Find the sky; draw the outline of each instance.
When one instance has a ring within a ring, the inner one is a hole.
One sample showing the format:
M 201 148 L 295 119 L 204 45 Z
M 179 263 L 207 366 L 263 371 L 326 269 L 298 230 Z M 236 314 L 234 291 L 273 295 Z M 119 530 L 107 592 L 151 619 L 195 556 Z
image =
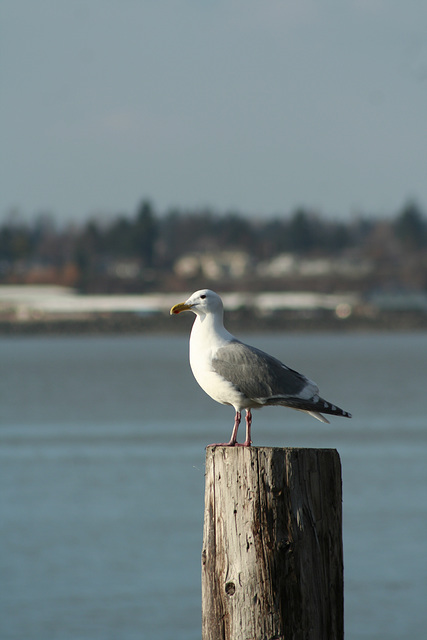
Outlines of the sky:
M 141 200 L 150 199 L 159 214 L 173 208 L 208 208 L 220 212 L 232 211 L 259 217 L 290 213 L 301 206 L 341 220 L 358 213 L 377 216 L 395 214 L 410 200 L 427 210 L 427 2 L 421 0 L 188 0 L 0 0 L 0 221 L 14 212 L 31 217 L 46 212 L 63 221 L 82 220 L 95 215 L 133 214 Z

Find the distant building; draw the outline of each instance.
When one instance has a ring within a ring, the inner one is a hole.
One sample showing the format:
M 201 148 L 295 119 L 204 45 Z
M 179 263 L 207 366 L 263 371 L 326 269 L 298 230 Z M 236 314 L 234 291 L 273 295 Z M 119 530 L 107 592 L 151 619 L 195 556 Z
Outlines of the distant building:
M 217 252 L 197 253 L 187 254 L 179 258 L 174 265 L 174 270 L 177 275 L 186 279 L 190 279 L 198 277 L 203 277 L 209 280 L 216 281 L 225 278 L 238 279 L 244 277 L 250 273 L 252 262 L 250 256 L 246 252 L 238 251 L 225 251 L 221 252 Z
M 366 260 L 354 260 L 346 258 L 302 258 L 290 253 L 282 253 L 267 261 L 260 262 L 256 268 L 256 272 L 259 277 L 268 277 L 277 278 L 289 276 L 308 277 L 339 276 L 349 278 L 353 278 L 365 276 L 372 272 L 374 267 L 370 261 Z

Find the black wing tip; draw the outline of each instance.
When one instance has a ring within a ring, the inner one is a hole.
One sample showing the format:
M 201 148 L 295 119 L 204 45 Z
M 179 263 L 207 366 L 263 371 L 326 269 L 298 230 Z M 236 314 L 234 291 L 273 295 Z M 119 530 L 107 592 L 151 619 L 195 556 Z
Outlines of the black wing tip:
M 339 416 L 341 417 L 352 418 L 352 414 L 329 402 L 321 398 L 318 403 L 319 411 L 326 414 Z
M 313 402 L 309 400 L 304 400 L 300 398 L 275 396 L 268 399 L 266 401 L 261 403 L 261 406 L 275 405 L 279 405 L 303 411 L 314 412 L 321 414 L 332 415 L 338 417 L 352 418 L 352 414 L 327 401 L 322 398 L 318 398 L 316 402 Z

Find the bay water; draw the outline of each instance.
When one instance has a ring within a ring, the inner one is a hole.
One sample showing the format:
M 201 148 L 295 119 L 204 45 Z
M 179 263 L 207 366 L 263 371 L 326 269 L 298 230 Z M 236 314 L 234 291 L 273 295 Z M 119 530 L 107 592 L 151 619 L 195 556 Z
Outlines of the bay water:
M 205 445 L 229 439 L 233 423 L 233 408 L 217 405 L 199 389 L 188 366 L 188 336 L 0 337 L 0 639 L 5 640 L 195 640 L 201 637 L 200 557 L 202 544 Z M 240 336 L 318 382 L 323 397 L 353 413 L 353 420 L 333 418 L 327 426 L 303 414 L 282 408 L 268 408 L 254 413 L 253 436 L 254 446 L 334 447 L 340 452 L 343 474 L 345 589 L 345 624 L 347 640 L 396 640 L 425 637 L 427 626 L 427 427 L 425 409 L 427 373 L 427 333 L 412 334 L 332 335 L 258 335 Z

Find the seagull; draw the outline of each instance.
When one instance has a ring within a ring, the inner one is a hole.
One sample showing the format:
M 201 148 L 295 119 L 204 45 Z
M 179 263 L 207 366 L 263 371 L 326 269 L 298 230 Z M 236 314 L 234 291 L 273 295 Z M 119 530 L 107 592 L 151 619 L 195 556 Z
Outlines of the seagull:
M 192 294 L 185 302 L 174 305 L 170 311 L 171 316 L 186 311 L 192 311 L 196 316 L 192 329 L 189 343 L 190 353 L 190 364 L 194 377 L 202 389 L 217 402 L 234 407 L 236 413 L 231 437 L 228 443 L 218 443 L 210 446 L 251 446 L 252 409 L 275 405 L 292 408 L 304 412 L 325 423 L 329 422 L 322 414 L 326 414 L 351 418 L 351 414 L 345 411 L 320 397 L 317 385 L 303 375 L 288 367 L 272 356 L 239 340 L 226 330 L 223 323 L 224 308 L 220 296 L 208 289 L 202 289 Z M 241 445 L 236 441 L 242 410 L 246 410 L 246 440 Z

